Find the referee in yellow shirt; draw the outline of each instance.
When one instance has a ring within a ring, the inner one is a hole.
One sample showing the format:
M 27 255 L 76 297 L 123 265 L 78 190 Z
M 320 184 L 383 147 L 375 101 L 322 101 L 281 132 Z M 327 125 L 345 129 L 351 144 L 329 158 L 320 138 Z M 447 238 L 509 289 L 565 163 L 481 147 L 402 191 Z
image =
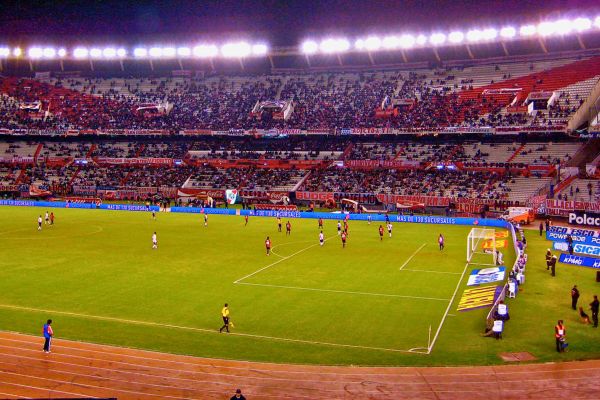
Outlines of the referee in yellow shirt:
M 222 309 L 222 316 L 224 324 L 220 329 L 219 331 L 221 334 L 224 328 L 228 334 L 229 332 L 229 312 L 228 305 L 229 304 L 225 303 L 223 308 Z

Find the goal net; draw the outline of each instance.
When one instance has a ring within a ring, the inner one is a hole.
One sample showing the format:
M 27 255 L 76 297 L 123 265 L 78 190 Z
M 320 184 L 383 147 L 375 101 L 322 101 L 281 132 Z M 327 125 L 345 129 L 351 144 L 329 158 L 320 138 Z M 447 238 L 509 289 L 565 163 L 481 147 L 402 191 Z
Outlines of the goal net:
M 496 248 L 496 238 L 494 229 L 482 228 L 472 228 L 468 235 L 467 242 L 467 261 L 469 264 L 480 265 L 491 265 L 496 266 L 497 257 Z

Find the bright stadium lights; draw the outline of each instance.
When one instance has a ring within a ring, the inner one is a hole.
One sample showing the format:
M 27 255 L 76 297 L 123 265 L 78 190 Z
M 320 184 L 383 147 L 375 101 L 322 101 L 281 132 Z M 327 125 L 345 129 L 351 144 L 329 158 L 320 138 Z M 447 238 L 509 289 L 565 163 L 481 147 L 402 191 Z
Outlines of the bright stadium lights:
M 588 18 L 577 18 L 573 20 L 573 27 L 576 31 L 581 32 L 582 32 L 591 28 L 592 27 L 592 23 L 590 19 Z
M 400 45 L 400 38 L 396 36 L 387 36 L 383 38 L 382 44 L 385 49 L 395 49 L 399 47 Z
M 162 49 L 163 55 L 163 57 L 172 58 L 174 58 L 176 55 L 176 48 L 172 47 L 166 47 Z
M 371 36 L 364 40 L 364 48 L 369 51 L 376 51 L 380 49 L 382 44 L 380 38 L 375 36 Z
M 539 35 L 544 36 L 548 36 L 554 34 L 556 31 L 556 26 L 554 22 L 543 22 L 538 25 L 537 30 Z
M 80 47 L 74 49 L 73 54 L 74 57 L 79 59 L 83 58 L 87 58 L 89 53 L 87 48 Z
M 594 25 L 598 28 L 600 28 L 600 16 L 599 16 L 597 17 L 596 17 L 594 21 Z
M 466 37 L 469 42 L 476 42 L 482 40 L 483 36 L 483 34 L 480 30 L 476 29 L 468 31 Z
M 66 50 L 64 48 L 60 48 L 57 52 L 58 56 L 62 58 L 66 56 L 67 54 Z
M 134 49 L 134 57 L 141 58 L 147 57 L 148 53 L 148 50 L 145 48 L 140 47 Z
M 10 54 L 10 49 L 6 47 L 0 47 L 0 57 L 8 57 Z
M 33 47 L 28 50 L 28 56 L 31 58 L 41 58 L 43 55 L 43 49 L 38 47 Z
M 421 34 L 422 35 L 418 35 L 416 39 L 416 43 L 420 46 L 421 46 L 425 45 L 427 41 L 427 37 L 426 36 Z
M 400 36 L 400 46 L 405 49 L 413 47 L 415 43 L 415 39 L 414 36 L 407 34 Z
M 193 48 L 193 54 L 195 57 L 202 58 L 207 58 L 214 57 L 218 54 L 218 50 L 217 46 L 213 45 L 199 45 Z
M 500 31 L 500 36 L 503 38 L 509 39 L 515 37 L 516 33 L 516 29 L 513 27 L 509 27 L 511 26 L 507 27 L 503 27 Z
M 102 50 L 98 48 L 92 48 L 91 50 L 90 48 L 89 54 L 91 58 L 101 58 L 102 56 Z
M 115 58 L 117 53 L 115 48 L 109 47 L 104 49 L 103 48 L 102 55 L 106 58 Z
M 18 57 L 20 57 L 22 54 L 22 49 L 18 47 L 13 49 L 13 56 Z
M 153 47 L 148 50 L 148 54 L 150 57 L 157 58 L 162 57 L 163 53 L 163 49 L 159 47 Z
M 56 55 L 56 51 L 54 48 L 48 47 L 43 49 L 43 56 L 44 58 L 48 58 L 50 59 L 55 57 Z
M 346 39 L 326 39 L 321 42 L 319 47 L 322 52 L 327 53 L 338 53 L 347 51 L 350 47 L 350 42 Z
M 364 50 L 366 46 L 365 45 L 365 40 L 361 39 L 357 39 L 355 42 L 355 49 L 360 50 Z
M 252 46 L 252 54 L 255 56 L 263 56 L 267 54 L 268 52 L 268 46 L 265 44 L 256 44 Z
M 318 44 L 314 41 L 311 40 L 303 42 L 301 48 L 302 48 L 302 52 L 306 54 L 313 54 L 317 52 L 318 50 Z
M 498 34 L 497 30 L 493 28 L 488 28 L 483 30 L 482 35 L 484 40 L 493 40 L 497 38 Z
M 120 58 L 122 58 L 126 57 L 127 53 L 127 52 L 124 48 L 120 48 L 118 49 L 117 50 L 117 56 Z
M 523 25 L 525 26 L 521 26 L 519 31 L 520 35 L 526 37 L 531 36 L 536 34 L 537 30 L 536 26 L 532 25 Z
M 456 44 L 461 43 L 464 39 L 464 35 L 462 32 L 458 31 L 453 31 L 455 32 L 451 32 L 448 36 L 448 39 L 451 43 Z
M 435 33 L 430 36 L 429 40 L 432 45 L 439 45 L 443 44 L 446 40 L 446 35 L 442 33 Z
M 190 57 L 191 55 L 191 48 L 187 47 L 181 47 L 177 48 L 177 55 L 180 57 Z
M 246 57 L 251 54 L 252 49 L 248 43 L 244 42 L 239 42 L 235 43 L 227 43 L 221 47 L 221 53 L 224 57 L 231 58 L 241 58 Z
M 567 19 L 562 19 L 554 23 L 556 31 L 557 34 L 564 35 L 569 34 L 574 28 L 571 21 Z

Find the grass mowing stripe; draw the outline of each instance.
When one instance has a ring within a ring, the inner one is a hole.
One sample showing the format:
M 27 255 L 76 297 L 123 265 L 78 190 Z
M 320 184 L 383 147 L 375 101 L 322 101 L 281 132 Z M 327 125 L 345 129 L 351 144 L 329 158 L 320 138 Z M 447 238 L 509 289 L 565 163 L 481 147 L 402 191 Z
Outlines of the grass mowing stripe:
M 387 297 L 404 298 L 411 299 L 428 300 L 441 301 L 447 301 L 447 298 L 422 297 L 416 296 L 412 296 L 393 294 L 387 294 L 366 292 L 352 291 L 347 291 L 331 289 L 327 289 L 313 288 L 290 286 L 267 284 L 255 283 L 241 282 L 237 282 L 237 284 L 246 285 L 278 288 L 298 290 L 314 291 L 323 292 L 339 293 L 343 294 L 360 295 L 376 296 Z
M 450 300 L 439 326 L 434 336 L 434 337 L 427 350 L 427 354 L 430 354 L 437 339 L 444 323 L 447 316 L 458 291 L 461 283 L 468 268 L 469 264 L 467 261 L 464 268 L 460 278 L 457 284 L 451 299 Z
M 109 321 L 146 326 L 154 326 L 166 328 L 177 329 L 223 335 L 215 329 L 180 326 L 147 321 L 143 321 L 85 314 L 63 311 L 50 310 L 10 305 L 0 304 L 0 308 L 37 312 L 67 315 L 75 317 Z M 316 345 L 339 347 L 392 352 L 427 354 L 419 352 L 408 350 L 356 345 L 335 343 L 278 337 L 232 332 L 225 335 L 245 337 L 260 339 L 280 341 Z
M 414 253 L 409 256 L 409 257 L 402 265 L 399 269 L 401 271 L 410 261 L 420 250 L 426 246 L 426 243 L 423 243 Z
M 410 272 L 420 272 L 429 273 L 448 274 L 459 275 L 462 273 L 458 272 L 438 271 L 429 270 L 411 269 L 404 269 L 401 271 Z

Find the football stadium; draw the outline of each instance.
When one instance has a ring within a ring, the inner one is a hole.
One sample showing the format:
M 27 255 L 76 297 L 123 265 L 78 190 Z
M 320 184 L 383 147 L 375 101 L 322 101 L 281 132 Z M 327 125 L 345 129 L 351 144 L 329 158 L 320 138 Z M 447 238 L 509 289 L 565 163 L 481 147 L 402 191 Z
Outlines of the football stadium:
M 527 8 L 515 1 L 477 2 L 298 2 L 186 2 L 14 2 L 0 12 L 0 399 L 597 399 L 600 395 L 600 332 L 598 324 L 600 285 L 600 7 L 592 2 L 532 2 Z

